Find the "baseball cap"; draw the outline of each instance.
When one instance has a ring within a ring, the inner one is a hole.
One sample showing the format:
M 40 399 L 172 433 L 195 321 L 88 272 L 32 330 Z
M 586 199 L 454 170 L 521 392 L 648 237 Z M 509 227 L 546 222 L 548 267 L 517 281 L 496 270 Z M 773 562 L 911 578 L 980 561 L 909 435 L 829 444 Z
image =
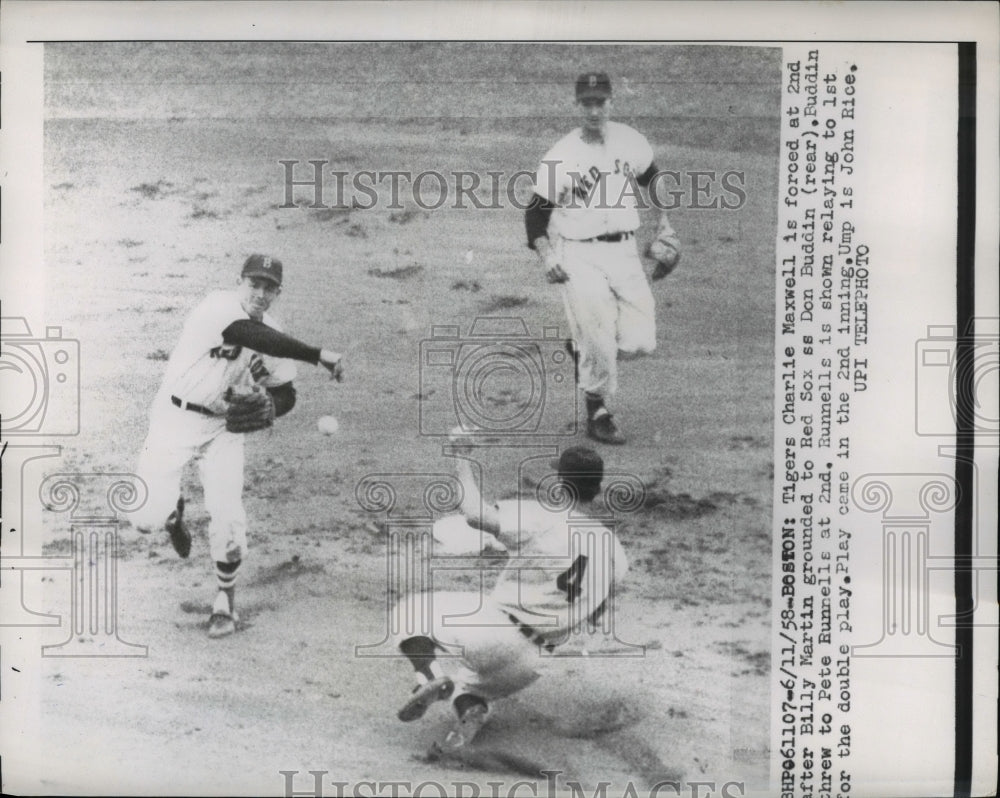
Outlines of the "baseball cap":
M 241 274 L 242 277 L 260 277 L 268 279 L 280 286 L 282 282 L 283 270 L 282 262 L 276 258 L 267 255 L 253 254 L 244 263 Z
M 604 469 L 603 459 L 596 451 L 588 447 L 577 446 L 565 449 L 554 464 L 560 476 L 583 476 L 596 478 L 599 482 L 603 477 Z
M 594 98 L 606 99 L 610 97 L 612 93 L 610 78 L 606 73 L 600 72 L 588 72 L 579 76 L 576 82 L 576 98 L 578 101 L 583 99 Z

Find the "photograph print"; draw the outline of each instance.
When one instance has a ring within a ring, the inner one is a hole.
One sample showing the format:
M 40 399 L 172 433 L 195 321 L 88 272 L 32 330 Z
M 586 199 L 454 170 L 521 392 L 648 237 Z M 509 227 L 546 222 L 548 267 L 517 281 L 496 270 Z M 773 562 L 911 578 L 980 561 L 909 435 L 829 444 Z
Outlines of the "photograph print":
M 749 795 L 769 787 L 775 262 L 782 55 L 776 46 L 441 42 L 79 41 L 42 43 L 44 317 L 28 318 L 4 304 L 4 338 L 31 343 L 53 376 L 44 414 L 11 408 L 38 423 L 6 424 L 5 480 L 22 495 L 20 553 L 34 564 L 11 579 L 42 654 L 34 671 L 40 750 L 14 767 L 22 791 L 145 794 L 539 794 L 607 788 L 607 795 L 691 794 Z

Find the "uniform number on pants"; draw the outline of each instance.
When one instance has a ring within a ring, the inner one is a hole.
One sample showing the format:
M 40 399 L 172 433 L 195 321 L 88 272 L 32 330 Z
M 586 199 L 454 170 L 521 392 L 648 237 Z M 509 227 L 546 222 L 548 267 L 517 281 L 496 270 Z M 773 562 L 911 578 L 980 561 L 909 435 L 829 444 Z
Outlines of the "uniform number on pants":
M 568 603 L 574 603 L 579 596 L 582 582 L 585 572 L 588 558 L 584 555 L 580 555 L 573 562 L 569 568 L 557 577 L 556 582 L 558 589 L 566 593 Z

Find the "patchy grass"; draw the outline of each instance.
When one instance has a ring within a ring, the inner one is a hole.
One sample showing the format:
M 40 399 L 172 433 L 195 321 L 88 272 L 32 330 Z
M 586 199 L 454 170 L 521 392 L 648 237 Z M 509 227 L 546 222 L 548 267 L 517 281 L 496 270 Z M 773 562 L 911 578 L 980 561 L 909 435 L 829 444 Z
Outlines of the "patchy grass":
M 507 295 L 494 297 L 480 305 L 480 311 L 485 314 L 491 313 L 502 310 L 506 310 L 523 307 L 529 303 L 529 299 L 525 297 L 518 297 Z
M 168 194 L 175 185 L 171 182 L 160 179 L 155 183 L 148 183 L 144 182 L 131 188 L 130 191 L 138 193 L 145 199 L 158 199 Z
M 375 277 L 402 280 L 410 279 L 423 271 L 423 266 L 416 264 L 412 264 L 407 266 L 384 270 L 378 267 L 368 270 L 368 274 Z

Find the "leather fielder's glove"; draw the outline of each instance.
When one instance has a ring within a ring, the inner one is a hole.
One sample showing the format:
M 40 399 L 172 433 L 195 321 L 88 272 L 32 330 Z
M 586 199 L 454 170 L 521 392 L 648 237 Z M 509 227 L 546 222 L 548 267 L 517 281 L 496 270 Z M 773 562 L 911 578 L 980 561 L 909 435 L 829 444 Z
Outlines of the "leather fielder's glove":
M 654 260 L 656 264 L 651 275 L 653 280 L 659 280 L 673 272 L 680 261 L 680 241 L 675 235 L 665 235 L 661 234 L 648 245 L 646 252 L 646 256 Z
M 232 396 L 226 415 L 226 429 L 231 432 L 240 433 L 246 433 L 268 428 L 272 426 L 275 418 L 275 408 L 273 399 L 268 392 L 264 390 L 251 393 Z

